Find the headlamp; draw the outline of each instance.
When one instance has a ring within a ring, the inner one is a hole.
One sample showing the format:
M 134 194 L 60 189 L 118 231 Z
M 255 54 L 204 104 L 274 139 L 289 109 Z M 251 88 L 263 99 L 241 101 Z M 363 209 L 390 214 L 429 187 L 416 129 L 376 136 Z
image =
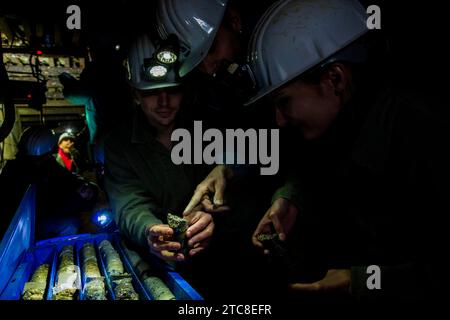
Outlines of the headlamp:
M 170 66 L 159 62 L 158 60 L 153 57 L 153 58 L 148 59 L 144 59 L 143 70 L 144 75 L 147 80 L 150 81 L 160 80 L 164 80 L 169 72 Z
M 156 56 L 158 61 L 165 64 L 171 64 L 175 63 L 178 59 L 180 48 L 179 42 L 177 36 L 173 34 L 170 34 L 167 39 L 163 40 L 161 40 L 158 47 L 156 51 Z
M 160 78 L 165 77 L 168 71 L 168 70 L 165 66 L 159 65 L 153 65 L 155 66 L 151 66 L 148 70 L 149 76 L 153 78 Z
M 157 48 L 152 58 L 144 59 L 144 73 L 146 78 L 151 81 L 158 80 L 164 80 L 168 74 L 170 70 L 174 67 L 178 60 L 179 54 L 179 44 L 178 39 L 175 35 L 171 35 L 165 40 L 159 41 Z
M 166 64 L 172 64 L 176 62 L 178 57 L 177 56 L 174 52 L 168 50 L 164 50 L 157 53 L 157 58 L 159 62 Z

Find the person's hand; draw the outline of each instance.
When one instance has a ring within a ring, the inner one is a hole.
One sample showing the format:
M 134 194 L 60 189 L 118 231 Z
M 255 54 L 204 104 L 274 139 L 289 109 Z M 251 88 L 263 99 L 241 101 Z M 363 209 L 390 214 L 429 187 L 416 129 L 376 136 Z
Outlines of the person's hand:
M 196 255 L 207 247 L 209 243 L 215 227 L 213 219 L 211 214 L 201 211 L 197 210 L 183 217 L 189 221 L 189 226 L 186 232 L 186 236 L 188 239 L 188 246 L 193 249 L 189 250 L 189 255 L 192 256 Z
M 288 200 L 283 198 L 278 198 L 272 205 L 260 221 L 252 237 L 252 241 L 255 246 L 263 250 L 265 254 L 269 254 L 269 252 L 257 238 L 258 235 L 263 234 L 273 234 L 273 228 L 278 235 L 281 241 L 285 241 L 287 235 L 291 230 L 295 222 L 298 212 L 297 207 Z
M 210 173 L 197 187 L 189 203 L 185 209 L 183 215 L 187 215 L 192 212 L 194 208 L 201 204 L 205 211 L 212 213 L 224 212 L 230 209 L 225 204 L 224 194 L 227 182 L 232 176 L 232 170 L 228 167 L 224 165 L 217 165 Z M 212 202 L 210 197 L 211 193 L 213 196 Z
M 303 283 L 297 283 L 289 285 L 290 289 L 299 292 L 320 292 L 331 293 L 335 292 L 350 293 L 351 275 L 350 269 L 330 269 L 327 273 L 324 278 L 316 282 L 307 284 Z
M 150 227 L 146 230 L 147 239 L 150 250 L 153 254 L 166 261 L 183 261 L 185 258 L 183 254 L 176 252 L 181 249 L 181 244 L 178 242 L 171 241 L 173 236 L 173 229 L 167 225 L 163 224 L 158 225 L 154 225 Z

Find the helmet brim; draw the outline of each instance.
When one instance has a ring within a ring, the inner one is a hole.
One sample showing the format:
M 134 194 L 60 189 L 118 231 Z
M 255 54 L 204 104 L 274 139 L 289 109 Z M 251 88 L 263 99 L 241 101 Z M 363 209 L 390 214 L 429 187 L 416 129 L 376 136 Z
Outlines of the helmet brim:
M 204 58 L 206 57 L 210 50 L 225 15 L 226 8 L 225 6 L 221 16 L 220 23 L 217 27 L 212 30 L 210 36 L 206 38 L 204 45 L 197 49 L 192 51 L 187 57 L 180 67 L 179 72 L 179 77 L 183 77 L 186 75 L 199 65 Z
M 179 82 L 154 82 L 150 83 L 145 81 L 142 81 L 138 83 L 133 83 L 129 82 L 132 87 L 138 90 L 144 91 L 149 90 L 166 88 L 179 86 L 182 84 Z
M 180 67 L 179 71 L 179 75 L 180 77 L 184 77 L 186 75 L 198 66 L 203 60 L 207 55 L 214 41 L 217 31 L 218 28 L 216 28 L 210 38 L 208 38 L 204 46 L 201 50 L 192 51 L 182 64 Z
M 286 81 L 276 86 L 273 86 L 260 91 L 254 96 L 244 103 L 244 106 L 248 106 L 253 104 L 269 94 L 281 87 L 292 79 L 288 80 L 286 80 Z

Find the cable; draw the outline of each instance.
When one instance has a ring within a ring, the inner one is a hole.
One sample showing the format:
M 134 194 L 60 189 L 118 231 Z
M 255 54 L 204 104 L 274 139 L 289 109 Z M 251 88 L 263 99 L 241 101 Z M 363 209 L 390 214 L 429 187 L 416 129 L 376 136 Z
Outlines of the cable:
M 31 69 L 33 77 L 35 77 L 39 83 L 45 82 L 47 80 L 44 75 L 43 75 L 39 66 L 39 59 L 37 55 L 36 56 L 36 61 L 33 65 L 32 59 L 33 61 L 33 56 L 35 56 L 35 54 L 31 54 L 29 60 L 29 62 Z
M 5 149 L 4 151 L 5 144 L 4 140 L 0 142 L 0 151 L 1 149 L 0 157 L 0 174 L 2 170 L 4 165 L 4 157 Z M 0 104 L 0 110 L 2 115 L 2 119 L 4 119 L 5 114 L 4 109 L 4 105 L 2 104 Z

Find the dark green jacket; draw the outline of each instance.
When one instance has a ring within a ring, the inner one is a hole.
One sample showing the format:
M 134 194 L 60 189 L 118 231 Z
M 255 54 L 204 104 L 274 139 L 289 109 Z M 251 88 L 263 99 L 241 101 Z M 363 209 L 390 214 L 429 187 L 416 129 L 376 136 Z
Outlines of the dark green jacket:
M 171 159 L 170 152 L 155 139 L 151 128 L 147 123 L 142 113 L 138 112 L 133 119 L 111 134 L 105 142 L 105 186 L 115 218 L 121 232 L 132 241 L 139 245 L 146 246 L 145 230 L 148 226 L 167 223 L 166 218 L 168 212 L 180 215 L 189 201 L 197 185 L 207 174 L 207 168 L 199 165 L 174 165 Z

